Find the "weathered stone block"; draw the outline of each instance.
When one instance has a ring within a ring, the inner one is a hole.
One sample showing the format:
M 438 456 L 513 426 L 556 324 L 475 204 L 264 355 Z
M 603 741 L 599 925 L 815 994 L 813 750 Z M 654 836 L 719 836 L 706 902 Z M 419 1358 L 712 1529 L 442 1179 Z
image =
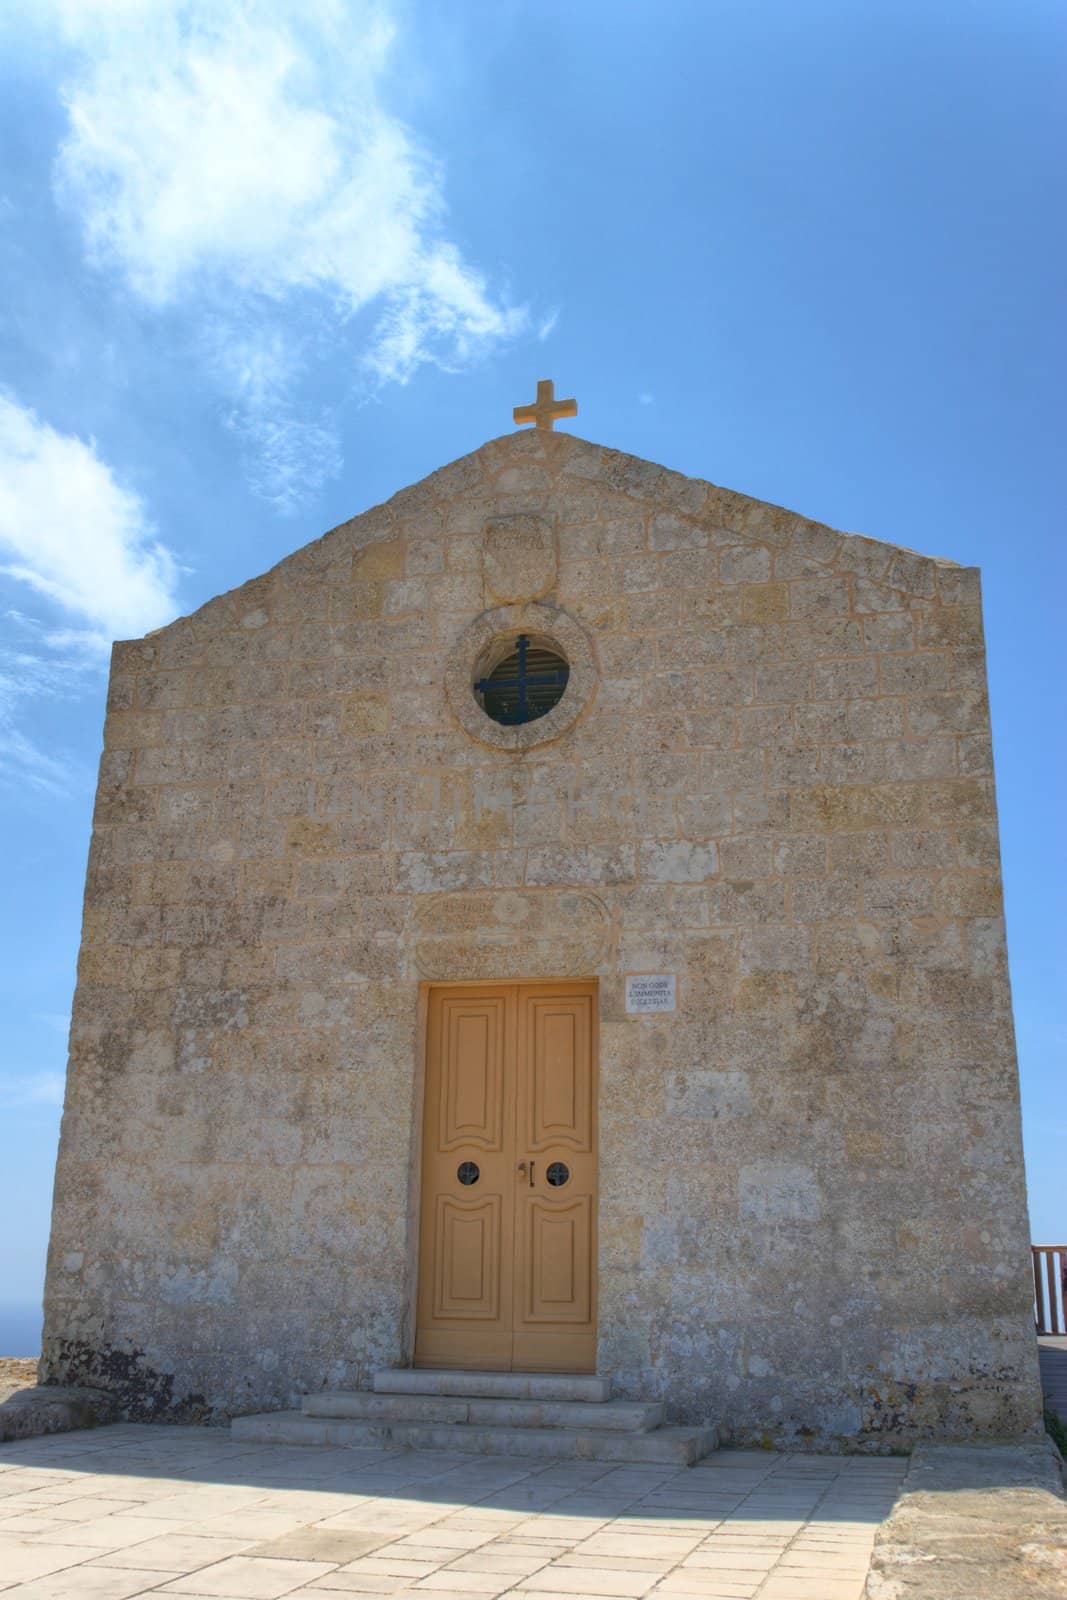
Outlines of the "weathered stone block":
M 740 1215 L 760 1223 L 796 1222 L 801 1223 L 817 1223 L 823 1215 L 824 1203 L 813 1169 L 800 1164 L 763 1161 L 742 1168 L 740 1175 Z

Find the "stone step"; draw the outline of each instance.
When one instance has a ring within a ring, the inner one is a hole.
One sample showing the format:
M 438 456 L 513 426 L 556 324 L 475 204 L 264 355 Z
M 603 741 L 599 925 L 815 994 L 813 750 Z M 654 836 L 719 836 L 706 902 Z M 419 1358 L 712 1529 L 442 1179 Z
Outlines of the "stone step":
M 233 1419 L 230 1436 L 243 1442 L 362 1447 L 405 1447 L 487 1455 L 690 1465 L 714 1449 L 718 1440 L 715 1427 L 665 1427 L 646 1433 L 590 1428 L 478 1428 L 461 1424 L 404 1423 L 321 1418 L 294 1411 L 266 1413 Z
M 418 1394 L 369 1393 L 357 1391 L 333 1391 L 304 1396 L 301 1409 L 305 1415 L 326 1418 L 407 1423 L 467 1424 L 478 1427 L 585 1428 L 614 1431 L 645 1432 L 658 1428 L 664 1419 L 662 1404 L 620 1401 L 563 1401 L 466 1398 Z
M 418 1368 L 381 1370 L 374 1375 L 373 1388 L 376 1393 L 428 1395 L 488 1399 L 601 1402 L 610 1400 L 611 1379 L 583 1374 L 457 1371 Z

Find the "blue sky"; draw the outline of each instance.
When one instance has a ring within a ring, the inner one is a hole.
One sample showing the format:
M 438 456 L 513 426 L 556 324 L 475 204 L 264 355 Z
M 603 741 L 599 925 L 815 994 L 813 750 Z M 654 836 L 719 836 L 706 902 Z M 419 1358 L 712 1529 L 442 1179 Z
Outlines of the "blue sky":
M 575 432 L 844 527 L 982 567 L 1034 1238 L 1060 1243 L 1067 1231 L 1064 1195 L 1063 760 L 1064 112 L 1067 25 L 1055 0 L 644 0 L 464 0 L 463 5 L 350 0 L 8 0 L 0 10 L 0 815 L 7 846 L 0 937 L 0 1095 L 6 1159 L 0 1173 L 0 1302 L 33 1304 L 41 1283 L 108 639 L 140 634 L 255 574 L 329 527 L 503 431 L 543 375 L 580 400 Z

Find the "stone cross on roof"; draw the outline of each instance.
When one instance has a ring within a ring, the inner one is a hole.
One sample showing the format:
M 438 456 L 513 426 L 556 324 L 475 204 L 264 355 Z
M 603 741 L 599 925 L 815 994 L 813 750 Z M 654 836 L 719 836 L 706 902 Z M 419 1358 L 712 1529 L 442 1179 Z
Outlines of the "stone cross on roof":
M 554 380 L 540 380 L 537 384 L 537 398 L 535 403 L 514 407 L 513 420 L 520 425 L 533 422 L 538 429 L 552 430 L 557 419 L 577 416 L 577 401 L 573 398 L 556 401 L 554 397 Z

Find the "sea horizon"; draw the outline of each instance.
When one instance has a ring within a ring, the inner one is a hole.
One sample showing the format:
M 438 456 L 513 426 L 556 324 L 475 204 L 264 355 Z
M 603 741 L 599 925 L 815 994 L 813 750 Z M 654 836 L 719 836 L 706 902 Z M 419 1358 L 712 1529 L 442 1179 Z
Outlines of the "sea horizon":
M 31 1358 L 40 1356 L 43 1315 L 41 1305 L 30 1303 L 0 1305 L 0 1357 L 21 1358 Z

